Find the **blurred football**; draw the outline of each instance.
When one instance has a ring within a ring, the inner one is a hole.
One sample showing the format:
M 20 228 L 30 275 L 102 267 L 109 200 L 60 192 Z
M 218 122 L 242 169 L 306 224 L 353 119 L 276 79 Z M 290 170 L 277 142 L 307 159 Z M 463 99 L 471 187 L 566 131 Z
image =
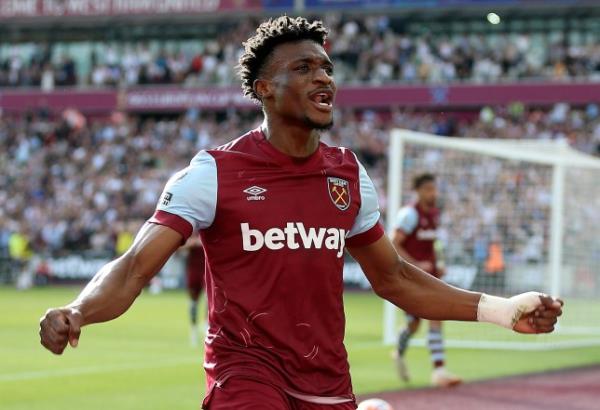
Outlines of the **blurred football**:
M 357 410 L 393 410 L 392 406 L 390 404 L 383 400 L 375 398 L 371 399 L 369 399 L 361 402 L 358 406 Z

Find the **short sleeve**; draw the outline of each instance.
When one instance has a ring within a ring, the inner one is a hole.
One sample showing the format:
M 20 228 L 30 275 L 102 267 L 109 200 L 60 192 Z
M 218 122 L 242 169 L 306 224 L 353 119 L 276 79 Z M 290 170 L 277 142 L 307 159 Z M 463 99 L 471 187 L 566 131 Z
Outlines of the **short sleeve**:
M 399 210 L 396 219 L 395 225 L 396 229 L 402 230 L 405 234 L 410 235 L 414 230 L 417 226 L 418 222 L 418 214 L 415 208 L 411 206 L 405 206 Z
M 379 223 L 380 215 L 377 192 L 372 181 L 368 175 L 363 165 L 357 160 L 359 171 L 359 176 L 361 203 L 359 211 L 353 226 L 347 236 L 347 244 L 350 246 L 365 246 L 379 239 L 384 233 L 383 229 Z
M 209 227 L 213 222 L 216 210 L 217 194 L 217 172 L 215 160 L 207 151 L 200 151 L 192 160 L 189 166 L 174 174 L 167 183 L 160 198 L 155 212 L 149 222 L 167 226 L 179 232 L 186 240 L 193 232 Z

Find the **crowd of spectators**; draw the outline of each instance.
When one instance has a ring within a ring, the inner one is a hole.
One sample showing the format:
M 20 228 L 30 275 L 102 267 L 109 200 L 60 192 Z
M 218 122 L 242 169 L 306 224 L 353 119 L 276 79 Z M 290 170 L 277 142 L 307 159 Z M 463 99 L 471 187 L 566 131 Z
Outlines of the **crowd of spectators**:
M 109 118 L 91 120 L 70 111 L 58 119 L 51 119 L 41 112 L 18 119 L 0 116 L 0 236 L 0 254 L 7 255 L 12 237 L 16 248 L 26 240 L 34 253 L 58 255 L 76 252 L 114 254 L 119 234 L 134 231 L 152 214 L 163 186 L 173 172 L 186 166 L 195 152 L 222 144 L 259 124 L 260 118 L 256 112 L 201 113 L 192 109 L 177 118 L 162 119 L 129 117 L 117 112 Z M 387 142 L 390 128 L 399 127 L 443 135 L 498 138 L 530 138 L 563 139 L 578 148 L 600 156 L 600 118 L 597 105 L 575 110 L 560 103 L 550 110 L 529 109 L 518 104 L 503 108 L 484 107 L 478 114 L 438 114 L 397 110 L 383 112 L 342 110 L 336 114 L 334 127 L 322 135 L 326 143 L 351 147 L 362 160 L 377 187 L 383 212 L 386 207 Z M 526 258 L 528 254 L 535 255 L 541 241 L 547 240 L 543 226 L 547 218 L 550 183 L 548 168 L 515 164 L 503 168 L 490 160 L 440 157 L 439 151 L 417 156 L 423 160 L 422 167 L 443 174 L 452 166 L 464 168 L 464 178 L 441 181 L 446 222 L 457 221 L 448 232 L 447 238 L 465 237 L 463 241 L 447 241 L 462 248 L 449 253 L 463 259 L 465 254 L 476 255 L 476 239 L 489 241 L 496 237 L 511 238 Z M 515 194 L 528 200 L 517 203 L 511 199 Z
M 507 31 L 480 33 L 453 33 L 448 25 L 448 33 L 415 34 L 407 31 L 404 26 L 385 16 L 368 16 L 353 18 L 345 18 L 328 14 L 324 19 L 331 32 L 326 48 L 334 60 L 338 82 L 347 84 L 426 83 L 443 83 L 463 81 L 482 83 L 528 79 L 561 80 L 580 78 L 592 80 L 600 80 L 600 33 L 575 26 L 563 31 Z M 250 17 L 234 26 L 220 29 L 218 37 L 193 40 L 150 40 L 146 42 L 78 43 L 71 55 L 64 51 L 70 49 L 66 43 L 55 49 L 47 45 L 35 47 L 27 58 L 19 45 L 0 47 L 0 86 L 41 86 L 47 88 L 56 85 L 128 86 L 151 84 L 182 84 L 187 86 L 228 85 L 236 81 L 235 67 L 242 48 L 241 44 L 252 32 L 257 22 Z M 82 65 L 78 71 L 75 64 Z
M 75 60 L 67 53 L 61 54 L 59 58 L 53 55 L 52 48 L 48 45 L 37 45 L 27 57 L 23 55 L 21 47 L 17 46 L 4 48 L 5 52 L 0 55 L 0 87 L 40 87 L 43 89 L 49 90 L 55 87 L 74 86 L 78 84 L 78 79 Z

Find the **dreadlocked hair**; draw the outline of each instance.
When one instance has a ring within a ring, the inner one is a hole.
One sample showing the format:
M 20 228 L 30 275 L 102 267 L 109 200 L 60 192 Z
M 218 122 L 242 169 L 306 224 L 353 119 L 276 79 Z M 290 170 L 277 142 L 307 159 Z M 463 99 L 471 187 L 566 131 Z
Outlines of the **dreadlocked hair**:
M 254 90 L 253 85 L 266 61 L 268 57 L 275 47 L 280 44 L 305 40 L 311 40 L 321 45 L 324 45 L 328 32 L 321 21 L 316 21 L 310 22 L 306 19 L 302 17 L 293 18 L 288 16 L 281 16 L 274 19 L 270 19 L 262 23 L 256 30 L 256 34 L 243 43 L 245 51 L 239 60 L 238 71 L 242 84 L 242 88 L 244 95 L 255 101 L 260 102 L 260 98 Z

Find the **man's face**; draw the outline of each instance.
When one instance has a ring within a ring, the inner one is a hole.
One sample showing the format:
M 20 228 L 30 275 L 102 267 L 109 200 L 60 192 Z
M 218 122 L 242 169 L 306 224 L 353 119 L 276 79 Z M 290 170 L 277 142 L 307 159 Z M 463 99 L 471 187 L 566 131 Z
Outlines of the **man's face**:
M 430 181 L 422 184 L 417 190 L 419 201 L 424 203 L 429 206 L 435 206 L 437 202 L 437 190 L 436 186 L 435 181 Z
M 327 129 L 333 125 L 333 104 L 336 91 L 336 87 L 333 78 L 333 64 L 322 46 L 310 40 L 304 40 L 299 42 L 285 43 L 277 46 L 269 57 L 263 69 L 262 79 L 267 80 L 264 86 L 268 92 L 263 95 L 263 104 L 269 116 L 279 116 L 287 121 L 304 125 L 312 129 Z

